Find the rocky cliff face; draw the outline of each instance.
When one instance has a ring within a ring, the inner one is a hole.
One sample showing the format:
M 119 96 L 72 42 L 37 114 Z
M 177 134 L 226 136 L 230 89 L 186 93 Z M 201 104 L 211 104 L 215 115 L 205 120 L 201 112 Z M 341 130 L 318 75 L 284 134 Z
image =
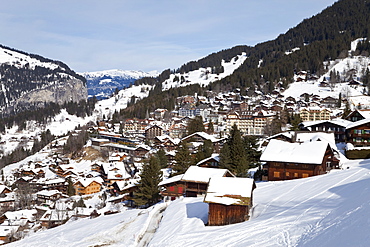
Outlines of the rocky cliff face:
M 29 54 L 5 47 L 0 45 L 0 111 L 3 116 L 27 110 L 43 107 L 45 103 L 51 102 L 61 104 L 71 101 L 77 102 L 81 100 L 86 100 L 88 96 L 85 78 L 71 70 L 66 64 L 41 57 L 41 56 Z
M 53 103 L 61 104 L 72 101 L 77 102 L 81 100 L 86 100 L 88 96 L 86 87 L 84 83 L 80 80 L 71 78 L 73 79 L 62 82 L 57 85 L 51 85 L 41 89 L 37 89 L 30 92 L 26 92 L 18 99 L 14 101 L 14 103 L 7 106 L 7 112 L 12 112 L 17 111 L 20 109 L 26 109 L 36 107 L 42 107 L 46 103 L 54 102 Z

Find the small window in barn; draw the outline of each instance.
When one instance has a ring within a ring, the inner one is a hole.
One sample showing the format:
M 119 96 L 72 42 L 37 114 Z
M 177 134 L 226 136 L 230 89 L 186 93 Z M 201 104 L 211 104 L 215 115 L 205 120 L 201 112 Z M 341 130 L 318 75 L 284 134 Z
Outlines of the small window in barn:
M 290 173 L 288 172 L 286 172 L 286 176 L 289 177 Z
M 309 177 L 309 174 L 305 173 L 304 174 L 303 172 L 302 177 L 305 178 Z
M 181 193 L 182 195 L 183 191 L 183 187 L 178 187 L 178 193 Z
M 169 189 L 169 190 L 173 192 L 174 190 L 174 186 L 170 186 Z
M 294 173 L 294 178 L 298 178 L 298 173 Z
M 280 172 L 274 172 L 274 177 L 275 177 L 279 178 L 280 176 Z

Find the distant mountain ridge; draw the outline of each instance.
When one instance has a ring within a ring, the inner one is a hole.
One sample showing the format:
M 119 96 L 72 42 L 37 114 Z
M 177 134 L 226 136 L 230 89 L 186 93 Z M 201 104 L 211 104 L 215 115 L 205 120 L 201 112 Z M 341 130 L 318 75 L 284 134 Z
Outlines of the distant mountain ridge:
M 49 102 L 61 104 L 72 101 L 77 102 L 83 99 L 87 99 L 87 95 L 86 82 L 85 78 L 79 75 L 72 70 L 65 64 L 59 61 L 48 59 L 38 55 L 30 54 L 0 45 L 0 111 L 3 115 L 15 114 L 22 111 L 36 109 L 42 107 Z
M 137 71 L 129 70 L 124 70 L 114 69 L 112 70 L 107 70 L 92 72 L 85 72 L 80 74 L 86 78 L 87 82 L 88 93 L 89 97 L 95 96 L 99 99 L 107 98 L 111 95 L 117 90 L 120 90 L 124 88 L 128 87 L 134 83 L 138 79 L 145 77 L 154 77 L 159 75 L 156 71 L 148 72 Z
M 328 71 L 327 63 L 350 56 L 362 55 L 369 56 L 370 52 L 370 43 L 368 42 L 370 22 L 370 3 L 366 0 L 339 0 L 331 6 L 325 9 L 320 13 L 308 19 L 303 20 L 300 24 L 290 29 L 284 34 L 279 35 L 276 39 L 258 44 L 254 47 L 246 46 L 238 46 L 211 54 L 197 61 L 188 62 L 178 69 L 173 71 L 167 70 L 162 72 L 160 76 L 154 79 L 141 78 L 137 83 L 146 82 L 152 85 L 156 85 L 147 98 L 138 101 L 123 111 L 122 115 L 126 117 L 143 117 L 147 111 L 152 111 L 157 108 L 167 108 L 173 111 L 175 97 L 188 94 L 196 94 L 201 95 L 208 91 L 220 92 L 238 90 L 243 95 L 252 96 L 257 92 L 264 94 L 270 93 L 278 87 L 284 89 L 288 88 L 289 84 L 293 82 L 295 73 L 299 71 L 307 71 L 310 76 L 321 76 Z M 218 80 L 213 80 L 207 85 L 198 79 L 196 84 L 185 77 L 189 74 L 197 70 L 201 72 L 198 78 L 213 74 L 212 71 L 223 72 L 222 60 L 230 62 L 232 58 L 244 53 L 246 58 L 242 64 L 226 77 L 218 77 Z M 350 47 L 351 41 L 364 38 L 362 44 L 354 49 Z M 370 85 L 368 80 L 370 74 L 359 79 L 366 85 Z M 351 55 L 347 52 L 351 50 Z

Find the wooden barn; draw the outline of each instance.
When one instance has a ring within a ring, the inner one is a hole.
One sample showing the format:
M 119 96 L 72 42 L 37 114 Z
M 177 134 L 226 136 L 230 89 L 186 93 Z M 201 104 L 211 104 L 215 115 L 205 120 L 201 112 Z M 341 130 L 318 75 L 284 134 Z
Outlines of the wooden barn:
M 184 174 L 180 174 L 180 175 L 175 176 L 164 180 L 158 184 L 161 187 L 163 187 L 163 190 L 161 191 L 161 195 L 167 199 L 169 199 L 173 200 L 184 195 L 185 191 L 185 182 L 181 180 Z
M 260 160 L 267 163 L 264 166 L 264 170 L 267 170 L 267 177 L 268 181 L 289 180 L 291 179 L 304 178 L 324 174 L 331 169 L 339 167 L 339 158 L 336 152 L 332 149 L 327 141 L 315 141 L 291 143 L 277 140 L 271 140 L 262 154 Z
M 185 183 L 185 196 L 190 197 L 197 197 L 198 195 L 202 195 L 206 193 L 208 185 L 210 178 L 215 177 L 235 177 L 228 169 L 209 168 L 194 166 L 190 166 L 183 176 L 182 181 L 186 182 Z
M 216 226 L 225 225 L 243 222 L 249 219 L 249 212 L 253 205 L 253 191 L 256 187 L 253 179 L 249 178 L 221 177 L 212 177 L 210 180 L 208 189 L 204 201 L 209 204 L 208 223 L 209 226 Z

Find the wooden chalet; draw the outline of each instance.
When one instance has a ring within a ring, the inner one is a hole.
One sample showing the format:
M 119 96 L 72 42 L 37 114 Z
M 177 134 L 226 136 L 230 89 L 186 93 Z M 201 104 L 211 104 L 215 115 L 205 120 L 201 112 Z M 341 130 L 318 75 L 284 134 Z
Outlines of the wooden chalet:
M 13 238 L 13 234 L 14 234 L 19 231 L 20 226 L 16 226 L 0 225 L 0 245 L 2 245 L 10 242 L 16 240 L 14 239 Z
M 68 198 L 68 196 L 64 194 L 57 190 L 43 190 L 36 193 L 36 195 L 37 199 L 36 200 L 37 205 L 40 205 L 44 203 L 49 204 L 50 204 L 60 199 L 61 198 Z
M 133 152 L 134 157 L 142 158 L 146 158 L 148 153 L 149 153 L 150 149 L 150 147 L 145 145 L 140 145 L 138 146 L 137 146 Z
M 161 136 L 156 136 L 154 140 L 154 144 L 156 147 L 160 147 L 167 151 L 172 151 L 176 149 L 179 143 L 179 141 L 173 139 L 169 136 L 168 135 L 165 135 Z
M 151 140 L 152 140 L 157 136 L 162 136 L 164 131 L 163 128 L 157 125 L 153 125 L 145 129 L 145 135 L 146 139 Z
M 306 122 L 302 122 L 300 125 L 300 129 L 303 130 L 315 132 L 316 131 L 326 132 L 328 133 L 332 132 L 334 133 L 335 141 L 336 143 L 343 142 L 346 140 L 346 127 L 351 124 L 351 122 L 347 120 L 343 119 L 335 119 L 331 120 L 318 121 Z
M 43 228 L 47 228 L 47 229 L 62 225 L 63 224 L 69 220 L 73 213 L 72 211 L 66 210 L 47 210 L 44 214 L 40 219 L 41 225 Z
M 349 121 L 354 122 L 368 118 L 370 118 L 370 109 L 366 109 L 362 110 L 357 109 L 353 111 L 347 116 L 345 116 L 345 119 Z
M 76 192 L 76 195 L 84 195 L 96 193 L 100 191 L 102 187 L 103 181 L 100 177 L 96 177 L 94 178 L 89 178 L 81 179 L 74 183 L 74 187 Z
M 210 135 L 204 132 L 196 132 L 181 139 L 181 142 L 197 142 L 204 143 L 206 140 L 211 141 L 214 146 L 214 149 L 216 153 L 220 153 L 219 152 L 222 147 L 222 146 L 224 139 L 220 139 L 216 138 L 212 135 Z
M 332 149 L 327 141 L 315 141 L 291 143 L 277 140 L 271 140 L 268 144 L 261 156 L 260 160 L 267 163 L 263 167 L 267 175 L 267 180 L 270 181 L 286 180 L 309 177 L 324 174 L 328 171 L 334 168 L 339 168 L 339 160 L 336 152 Z
M 364 119 L 354 122 L 347 126 L 346 134 L 347 136 L 347 142 L 351 143 L 354 147 L 366 147 L 370 146 L 370 118 L 366 119 Z
M 206 193 L 210 177 L 235 177 L 228 169 L 209 168 L 194 166 L 190 166 L 183 176 L 181 181 L 185 181 L 185 197 L 196 197 L 199 195 L 203 195 Z
M 206 195 L 203 201 L 209 204 L 208 221 L 208 226 L 214 226 L 225 225 L 242 222 L 249 219 L 249 212 L 253 205 L 253 191 L 256 187 L 254 180 L 250 178 L 221 177 L 212 177 L 210 180 Z
M 200 161 L 195 165 L 201 167 L 202 167 L 219 168 L 219 164 L 220 160 L 219 154 L 212 154 L 211 157 L 209 157 Z
M 169 199 L 173 200 L 184 195 L 186 187 L 185 185 L 185 181 L 182 181 L 183 175 L 185 174 L 181 174 L 164 180 L 157 185 L 164 188 L 161 192 L 161 194 L 165 199 Z

